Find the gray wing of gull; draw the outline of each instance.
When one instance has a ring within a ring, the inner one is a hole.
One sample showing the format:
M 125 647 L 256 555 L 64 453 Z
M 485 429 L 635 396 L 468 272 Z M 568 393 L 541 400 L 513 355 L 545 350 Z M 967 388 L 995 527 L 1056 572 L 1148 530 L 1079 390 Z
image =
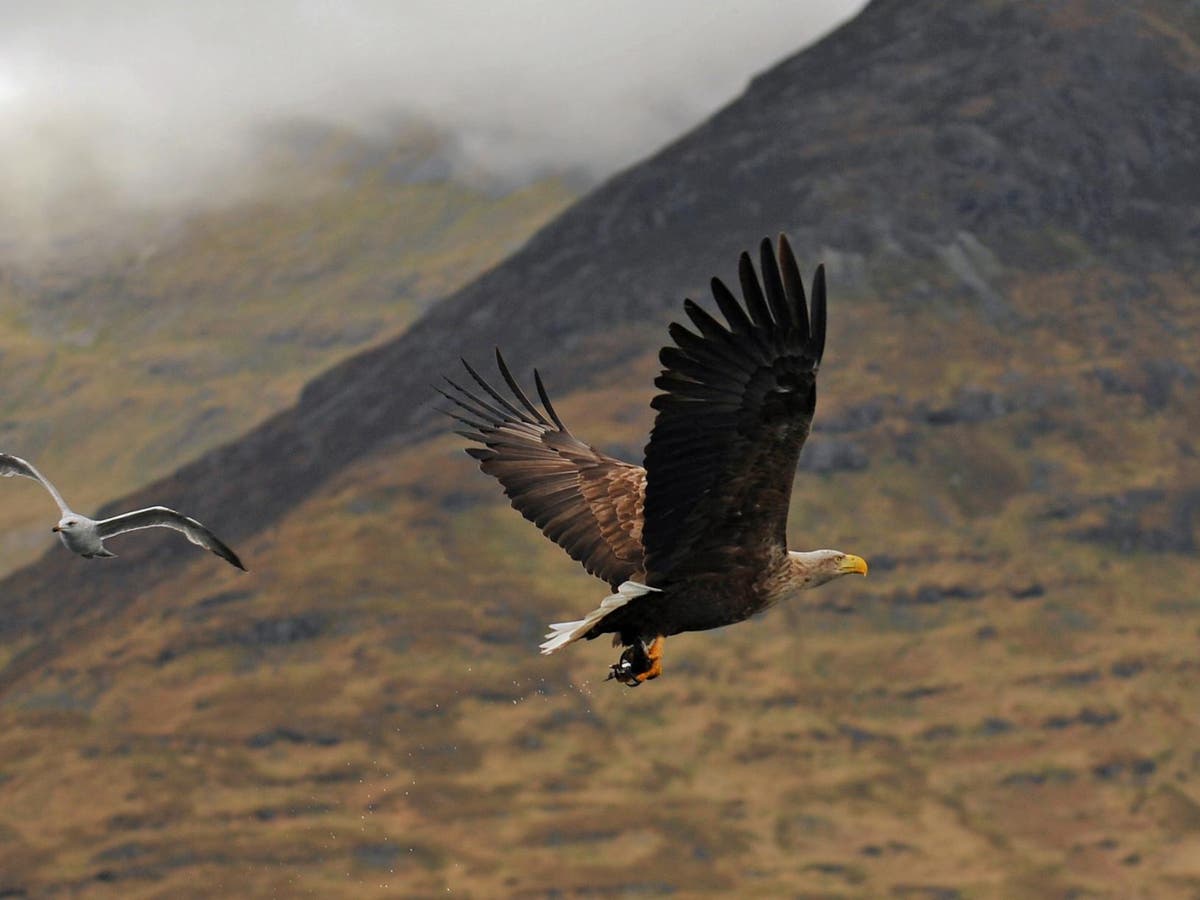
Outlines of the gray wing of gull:
M 18 475 L 37 481 L 48 491 L 58 506 L 63 515 L 72 512 L 52 483 L 47 479 L 29 462 L 21 458 L 5 453 L 0 453 L 0 475 L 7 477 Z
M 127 513 L 98 521 L 97 526 L 99 536 L 102 540 L 131 531 L 154 527 L 167 527 L 183 533 L 192 543 L 209 550 L 245 572 L 245 567 L 236 554 L 211 531 L 196 520 L 165 507 L 157 506 Z

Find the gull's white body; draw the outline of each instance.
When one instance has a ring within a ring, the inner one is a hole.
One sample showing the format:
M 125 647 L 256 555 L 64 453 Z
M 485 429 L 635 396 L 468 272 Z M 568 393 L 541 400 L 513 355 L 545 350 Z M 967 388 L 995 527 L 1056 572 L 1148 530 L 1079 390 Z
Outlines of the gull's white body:
M 54 527 L 61 541 L 70 550 L 86 558 L 101 557 L 111 557 L 116 555 L 105 549 L 96 520 L 70 512 Z M 74 525 L 68 526 L 68 521 Z
M 104 540 L 129 531 L 153 527 L 166 527 L 181 532 L 193 543 L 211 551 L 239 569 L 246 570 L 237 555 L 212 532 L 196 520 L 165 507 L 151 507 L 100 520 L 95 520 L 71 511 L 57 490 L 30 462 L 9 454 L 0 453 L 0 475 L 7 477 L 18 475 L 37 481 L 49 492 L 60 509 L 61 517 L 53 529 L 68 549 L 86 558 L 111 558 L 117 555 L 104 548 Z

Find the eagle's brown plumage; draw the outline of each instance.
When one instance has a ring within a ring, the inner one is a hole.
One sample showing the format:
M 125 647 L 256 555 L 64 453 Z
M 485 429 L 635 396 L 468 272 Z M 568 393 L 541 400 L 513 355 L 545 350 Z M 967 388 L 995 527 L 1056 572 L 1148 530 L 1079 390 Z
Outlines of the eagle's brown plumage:
M 643 576 L 642 530 L 646 469 L 607 456 L 574 437 L 558 417 L 536 372 L 535 383 L 546 412 L 539 410 L 520 387 L 497 350 L 497 366 L 520 408 L 497 392 L 464 360 L 465 369 L 489 398 L 485 400 L 450 381 L 458 396 L 446 395 L 467 413 L 454 417 L 477 430 L 459 433 L 484 445 L 466 451 L 479 462 L 483 471 L 499 479 L 514 507 L 590 572 L 616 588 L 623 582 Z
M 497 366 L 513 398 L 504 396 L 463 361 L 479 392 L 451 383 L 452 416 L 469 428 L 458 433 L 483 446 L 467 449 L 484 471 L 500 480 L 514 507 L 616 592 L 585 619 L 553 626 L 542 652 L 550 652 L 577 639 L 611 633 L 627 648 L 612 675 L 631 685 L 658 675 L 663 638 L 675 633 L 718 627 L 744 619 L 799 589 L 816 586 L 840 574 L 867 570 L 861 558 L 830 550 L 799 554 L 786 551 L 786 522 L 794 472 L 816 408 L 816 377 L 824 349 L 826 326 L 824 267 L 813 276 L 811 309 L 790 246 L 781 235 L 777 258 L 768 239 L 760 247 L 761 282 L 747 253 L 738 261 L 742 302 L 718 279 L 712 279 L 712 293 L 726 325 L 687 299 L 683 305 L 695 331 L 673 322 L 668 330 L 674 342 L 659 353 L 664 369 L 655 382 L 661 392 L 651 402 L 658 414 L 645 453 L 645 468 L 619 461 L 578 440 L 560 420 L 536 371 L 535 384 L 542 408 L 530 401 L 497 351 Z

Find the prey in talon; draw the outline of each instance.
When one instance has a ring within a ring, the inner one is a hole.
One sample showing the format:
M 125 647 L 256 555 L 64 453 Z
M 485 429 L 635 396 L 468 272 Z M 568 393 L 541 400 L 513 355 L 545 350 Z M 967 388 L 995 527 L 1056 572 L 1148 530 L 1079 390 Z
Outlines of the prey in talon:
M 631 687 L 635 687 L 644 682 L 658 677 L 662 673 L 661 657 L 665 638 L 657 636 L 649 647 L 638 641 L 625 648 L 617 663 L 611 666 L 609 675 L 605 680 L 617 680 Z

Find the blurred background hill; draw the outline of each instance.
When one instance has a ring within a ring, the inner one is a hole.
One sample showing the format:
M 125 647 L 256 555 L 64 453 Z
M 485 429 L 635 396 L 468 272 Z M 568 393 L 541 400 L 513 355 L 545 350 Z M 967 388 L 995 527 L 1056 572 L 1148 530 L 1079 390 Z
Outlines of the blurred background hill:
M 55 228 L 27 245 L 19 222 L 9 223 L 10 259 L 0 278 L 0 349 L 8 376 L 0 443 L 32 458 L 81 510 L 163 475 L 294 402 L 304 381 L 354 350 L 395 336 L 427 306 L 508 255 L 576 195 L 566 173 L 515 183 L 492 172 L 455 173 L 452 137 L 427 124 L 408 121 L 371 135 L 308 120 L 275 123 L 255 139 L 262 173 L 236 198 L 179 213 L 174 208 L 113 212 L 100 180 L 55 204 Z M 0 571 L 7 572 L 43 552 L 53 506 L 35 490 L 11 495 L 0 511 Z M 116 216 L 116 227 L 100 227 L 97 216 Z
M 0 896 L 435 896 L 1190 897 L 1200 890 L 1200 766 L 1195 709 L 1200 465 L 1197 461 L 1200 194 L 1200 18 L 1188 4 L 876 2 L 817 44 L 763 71 L 735 101 L 658 152 L 569 202 L 586 182 L 566 168 L 507 183 L 439 165 L 437 128 L 373 136 L 308 125 L 274 134 L 285 190 L 113 241 L 98 259 L 4 269 L 5 373 L 31 373 L 6 425 L 81 506 L 130 487 L 104 509 L 164 501 L 203 518 L 236 546 L 252 571 L 241 576 L 174 540 L 128 540 L 105 565 L 75 560 L 56 547 L 0 585 Z M 738 251 L 785 230 L 806 266 L 830 267 L 830 335 L 815 432 L 801 464 L 791 517 L 794 546 L 842 546 L 871 560 L 871 576 L 732 629 L 671 639 L 662 680 L 633 692 L 600 682 L 615 654 L 595 641 L 546 660 L 534 652 L 545 623 L 590 609 L 604 590 L 512 511 L 439 420 L 430 384 L 462 355 L 484 364 L 496 343 L 522 372 L 538 364 L 563 417 L 583 439 L 636 461 L 649 427 L 655 353 L 685 294 L 701 299 L 709 275 L 732 276 Z M 32 512 L 12 512 L 13 556 L 38 550 L 46 504 L 35 485 L 2 484 Z M 124 387 L 90 383 L 107 365 Z M 86 450 L 62 436 L 95 428 Z M 135 335 L 133 356 L 111 359 Z

